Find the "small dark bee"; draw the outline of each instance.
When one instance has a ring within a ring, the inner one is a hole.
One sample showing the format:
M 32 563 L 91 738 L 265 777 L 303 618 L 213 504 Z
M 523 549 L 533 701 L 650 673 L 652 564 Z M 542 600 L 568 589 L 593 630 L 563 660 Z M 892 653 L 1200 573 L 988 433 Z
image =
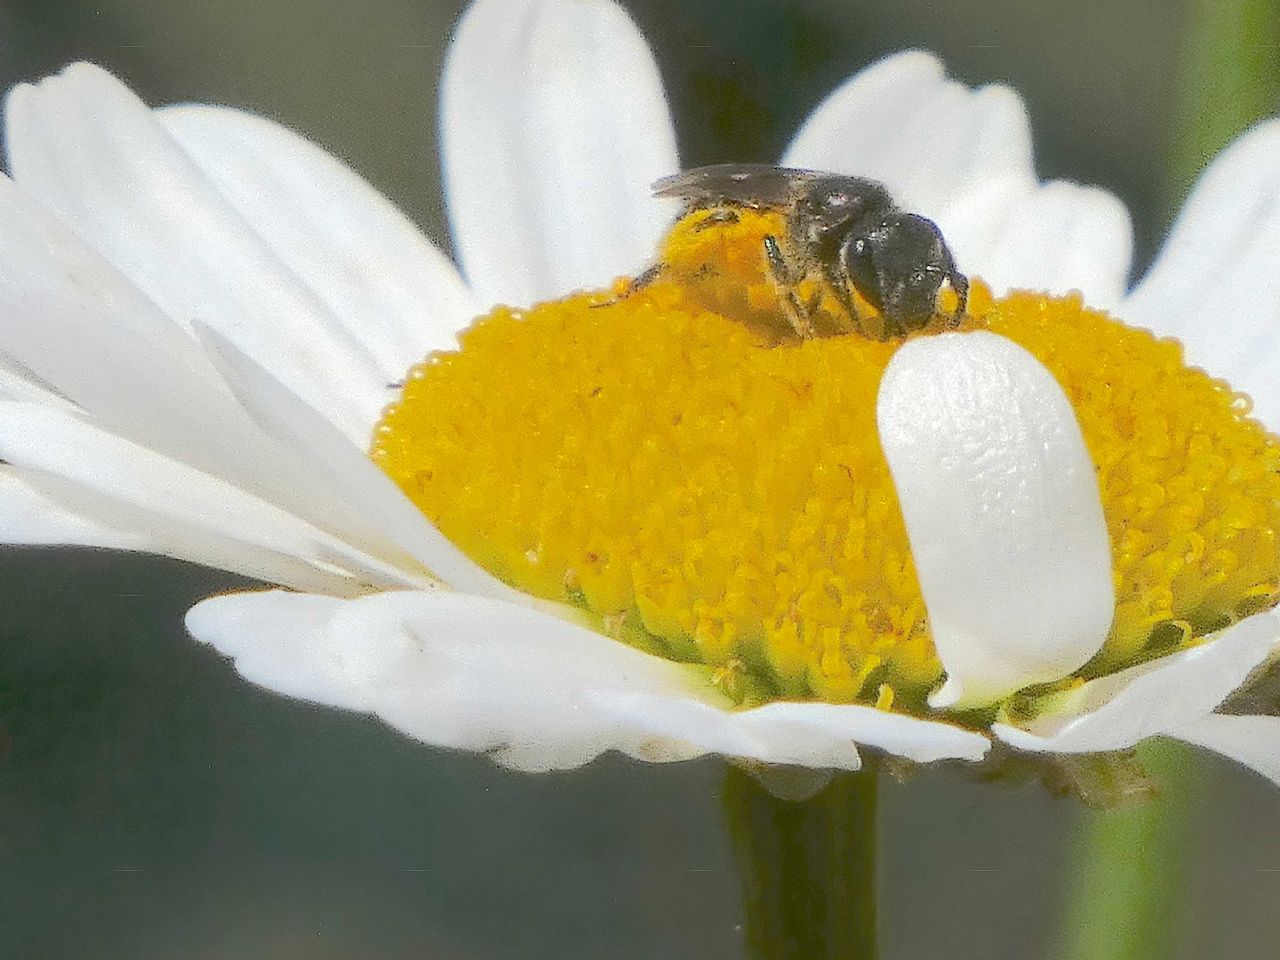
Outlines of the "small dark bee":
M 830 310 L 823 307 L 824 295 L 829 293 L 844 314 L 835 324 L 837 333 L 853 329 L 887 340 L 924 327 L 940 313 L 958 318 L 965 310 L 969 281 L 959 273 L 938 227 L 930 220 L 898 208 L 883 184 L 860 178 L 759 164 L 722 164 L 693 169 L 655 182 L 655 196 L 682 199 L 687 205 L 672 234 L 691 216 L 699 217 L 691 229 L 701 231 L 737 224 L 749 210 L 776 214 L 776 228 L 761 237 L 764 259 L 784 315 L 797 336 L 806 339 L 819 335 L 818 326 L 831 327 Z M 876 324 L 867 324 L 857 302 L 859 297 L 883 318 Z M 940 297 L 947 289 L 953 293 L 945 307 Z M 660 262 L 651 272 L 661 276 L 666 265 Z M 702 264 L 703 273 L 714 269 L 714 264 Z

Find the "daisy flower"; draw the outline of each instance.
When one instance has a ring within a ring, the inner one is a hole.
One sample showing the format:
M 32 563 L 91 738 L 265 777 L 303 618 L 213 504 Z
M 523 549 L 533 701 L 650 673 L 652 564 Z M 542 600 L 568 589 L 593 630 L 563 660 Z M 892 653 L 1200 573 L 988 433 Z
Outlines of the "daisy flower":
M 940 227 L 974 291 L 958 328 L 883 342 L 854 335 L 771 345 L 732 314 L 770 309 L 771 295 L 733 232 L 670 228 L 679 208 L 653 198 L 650 185 L 680 168 L 671 121 L 651 52 L 623 10 L 601 0 L 477 0 L 460 23 L 446 63 L 440 119 L 456 266 L 356 174 L 308 141 L 266 119 L 215 105 L 149 108 L 105 71 L 83 63 L 9 94 L 5 123 L 9 175 L 0 184 L 0 533 L 8 544 L 75 544 L 152 552 L 237 572 L 283 588 L 209 598 L 187 614 L 189 632 L 228 655 L 247 679 L 287 695 L 371 714 L 426 744 L 491 753 L 498 762 L 527 771 L 577 766 L 610 749 L 657 762 L 713 753 L 766 765 L 857 770 L 862 746 L 918 762 L 983 759 L 994 747 L 1047 755 L 1121 751 L 1156 735 L 1219 750 L 1280 783 L 1280 718 L 1241 714 L 1231 698 L 1263 673 L 1280 637 L 1280 438 L 1280 389 L 1274 380 L 1280 126 L 1259 125 L 1212 162 L 1147 276 L 1127 291 L 1132 236 L 1124 207 L 1101 189 L 1036 179 L 1024 105 L 1008 87 L 964 88 L 920 51 L 885 58 L 838 87 L 801 126 L 781 163 L 872 178 Z M 612 286 L 662 257 L 694 263 L 700 255 L 720 270 L 707 282 Z

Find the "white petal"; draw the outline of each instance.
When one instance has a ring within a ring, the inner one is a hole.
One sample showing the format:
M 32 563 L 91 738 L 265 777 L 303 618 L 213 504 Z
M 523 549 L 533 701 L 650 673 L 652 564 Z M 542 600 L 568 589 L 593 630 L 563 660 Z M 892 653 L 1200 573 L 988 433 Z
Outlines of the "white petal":
M 7 144 L 12 175 L 22 188 L 57 212 L 75 232 L 125 274 L 173 319 L 189 328 L 196 321 L 218 328 L 351 436 L 363 442 L 389 395 L 371 354 L 338 323 L 317 296 L 301 284 L 186 155 L 145 105 L 105 71 L 87 64 L 77 64 L 35 86 L 18 85 L 7 101 Z
M 330 651 L 326 637 L 327 625 L 346 601 L 334 597 L 273 591 L 266 593 L 232 594 L 203 601 L 188 611 L 185 621 L 188 631 L 200 641 L 211 644 L 234 661 L 238 672 L 248 681 L 285 695 L 343 709 L 367 710 L 366 699 L 344 676 L 337 658 Z
M 218 403 L 216 376 L 196 343 L 159 312 L 151 302 L 49 212 L 22 192 L 9 178 L 0 176 L 0 307 L 5 321 L 0 326 L 0 346 L 12 359 L 86 409 L 121 422 L 157 421 L 152 433 L 163 446 L 190 439 L 190 423 L 183 430 L 170 423 L 156 393 L 163 391 L 170 402 L 183 407 L 186 396 L 194 394 L 197 406 Z M 231 397 L 221 390 L 224 406 Z M 122 381 L 133 389 L 122 389 Z
M 644 40 L 625 12 L 610 0 L 476 0 L 460 22 L 445 65 L 441 104 L 441 135 L 447 200 L 457 248 L 465 274 L 480 300 L 523 306 L 580 288 L 605 286 L 620 274 L 634 274 L 655 256 L 657 242 L 676 210 L 651 198 L 652 181 L 679 169 L 674 134 L 656 65 Z
M 1126 208 L 1115 196 L 1104 190 L 1061 181 L 1054 181 L 1022 190 L 996 217 L 986 219 L 987 239 L 964 250 L 954 249 L 961 267 L 982 277 L 998 296 L 1012 289 L 1027 289 L 1058 294 L 1080 291 L 1089 305 L 1099 309 L 1113 309 L 1121 302 L 1126 288 L 1132 248 L 1132 225 Z
M 858 73 L 830 95 L 807 120 L 784 155 L 784 164 L 868 177 L 883 182 L 901 205 L 937 221 L 962 271 L 983 277 L 999 294 L 1016 287 L 1062 293 L 1080 289 L 1090 304 L 1106 308 L 1115 304 L 1123 293 L 1131 258 L 1132 232 L 1127 212 L 1117 199 L 1104 191 L 1062 182 L 1038 183 L 1033 169 L 1031 137 L 1024 104 L 1014 91 L 1000 84 L 971 89 L 946 77 L 942 64 L 933 55 L 911 50 L 888 57 Z
M 932 336 L 908 342 L 896 353 L 883 376 L 877 405 L 880 438 L 895 482 L 935 642 L 949 680 L 931 700 L 933 706 L 974 705 L 994 701 L 1026 685 L 1062 677 L 1087 662 L 1104 642 L 1114 611 L 1109 543 L 1093 466 L 1069 402 L 1050 373 L 1024 349 L 997 335 L 980 332 Z
M 1189 360 L 1254 396 L 1256 415 L 1273 430 L 1280 429 L 1280 338 L 1275 334 L 1280 321 L 1280 119 L 1257 125 L 1224 150 L 1204 172 L 1174 225 L 1159 257 L 1119 311 L 1125 320 L 1183 340 Z
M 1125 749 L 1148 737 L 1172 732 L 1208 714 L 1243 683 L 1251 671 L 1266 659 L 1280 635 L 1280 618 L 1265 612 L 1243 620 L 1196 647 L 1092 681 L 1052 699 L 1047 710 L 1024 728 L 996 723 L 992 731 L 1003 740 L 1020 749 L 1032 751 L 1085 752 Z
M 787 703 L 733 712 L 705 681 L 705 671 L 650 656 L 574 624 L 524 607 L 457 594 L 386 593 L 347 603 L 277 593 L 236 595 L 204 601 L 189 613 L 187 623 L 192 634 L 236 659 L 238 670 L 253 681 L 291 695 L 377 714 L 402 732 L 430 744 L 491 753 L 506 766 L 535 770 L 577 766 L 612 748 L 651 761 L 681 760 L 709 751 L 770 762 L 857 769 L 856 740 L 926 761 L 943 757 L 980 758 L 989 744 L 982 736 L 952 726 L 883 713 L 864 707 Z
M 24 365 L 15 359 L 0 353 L 0 400 L 8 400 L 39 403 L 71 409 L 75 406 L 53 390 Z M 5 323 L 12 323 L 12 318 L 6 314 Z M 0 239 L 0 249 L 4 242 Z
M 687 700 L 679 702 L 653 694 L 637 693 L 600 698 L 601 709 L 628 722 L 643 726 L 673 742 L 696 743 L 705 750 L 775 764 L 855 770 L 861 765 L 856 746 L 872 747 L 922 764 L 944 759 L 980 760 L 991 746 L 986 737 L 951 724 L 925 720 L 863 706 L 805 702 L 778 702 L 747 710 L 725 712 L 717 707 Z
M 249 679 L 296 696 L 374 713 L 404 733 L 428 744 L 489 753 L 507 765 L 530 770 L 575 767 L 612 748 L 639 754 L 653 735 L 600 713 L 589 694 L 635 690 L 677 695 L 698 685 L 689 668 L 645 654 L 580 627 L 524 607 L 452 593 L 401 593 L 386 593 L 335 606 L 328 598 L 299 598 L 277 593 L 236 595 L 205 600 L 188 614 L 187 626 L 193 635 L 232 656 Z M 311 604 L 325 619 L 322 627 L 312 615 L 290 619 L 298 604 Z M 663 758 L 690 755 L 676 750 Z
M 740 723 L 748 730 L 773 739 L 782 734 L 793 734 L 798 742 L 815 738 L 851 739 L 863 746 L 876 748 L 921 764 L 944 759 L 981 760 L 990 746 L 986 737 L 948 723 L 922 719 L 865 706 L 818 703 L 777 702 L 739 713 Z M 777 762 L 786 762 L 784 758 L 764 757 Z
M 1198 720 L 1182 724 L 1168 731 L 1168 735 L 1222 754 L 1250 768 L 1280 786 L 1280 717 L 1262 716 L 1234 716 L 1211 714 Z
M 42 497 L 97 526 L 142 537 L 136 544 L 126 539 L 112 546 L 132 546 L 282 584 L 349 595 L 378 586 L 420 585 L 426 578 L 414 580 L 236 488 L 97 429 L 64 410 L 26 403 L 0 403 L 0 458 L 19 470 L 19 477 Z
M 310 141 L 267 119 L 234 109 L 204 105 L 185 105 L 157 110 L 160 121 L 243 218 L 299 279 L 321 298 L 337 320 L 372 352 L 385 379 L 394 381 L 431 350 L 456 348 L 455 333 L 481 312 L 453 265 L 409 220 L 356 173 Z
M 360 448 L 349 442 L 337 429 L 216 331 L 201 329 L 212 351 L 217 354 L 232 388 L 260 427 L 312 465 L 318 480 L 345 494 L 386 536 L 453 589 L 520 602 L 525 596 L 492 577 L 447 540 Z M 376 539 L 371 549 L 378 553 L 382 543 Z
M 771 756 L 787 757 L 779 762 L 822 769 L 858 770 L 862 763 L 855 744 L 850 738 L 834 740 L 829 736 L 804 737 L 782 731 L 770 741 L 754 735 L 738 720 L 741 715 L 722 703 L 714 703 L 695 696 L 638 690 L 609 689 L 590 693 L 589 700 L 605 722 L 614 721 L 621 729 L 643 731 L 632 743 L 620 745 L 616 748 L 649 762 L 674 762 L 712 753 L 725 756 L 766 760 Z
M 1018 95 L 1007 86 L 993 85 L 974 90 L 947 78 L 938 58 L 920 51 L 906 51 L 886 58 L 857 73 L 828 96 L 807 119 L 783 156 L 783 164 L 867 177 L 884 183 L 899 202 L 944 224 L 948 207 L 973 191 L 1000 179 L 1028 185 L 1034 182 L 1031 136 L 1025 109 Z
M 103 547 L 130 550 L 150 550 L 154 542 L 141 532 L 124 532 L 115 530 L 80 516 L 43 494 L 24 479 L 21 472 L 9 467 L 0 467 L 0 545 L 69 545 Z
M 200 345 L 166 317 L 147 298 L 48 212 L 20 191 L 7 177 L 0 178 L 0 352 L 86 411 L 111 432 L 229 482 L 341 536 L 359 542 L 384 559 L 399 561 L 404 556 L 376 532 L 348 497 L 327 489 L 308 464 L 265 436 L 235 400 Z M 53 402 L 38 392 L 25 398 Z

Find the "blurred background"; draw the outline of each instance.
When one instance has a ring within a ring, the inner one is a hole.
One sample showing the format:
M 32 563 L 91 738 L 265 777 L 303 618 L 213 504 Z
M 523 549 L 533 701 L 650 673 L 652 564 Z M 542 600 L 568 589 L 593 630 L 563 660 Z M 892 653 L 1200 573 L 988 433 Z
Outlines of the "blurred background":
M 0 956 L 127 958 L 641 958 L 742 956 L 737 880 L 719 818 L 717 760 L 656 768 L 609 757 L 575 773 L 531 777 L 406 741 L 372 721 L 278 699 L 241 683 L 222 659 L 185 638 L 181 614 L 198 598 L 245 582 L 178 562 L 73 550 L 8 550 L 0 564 Z M 954 75 L 971 83 L 1011 82 L 1029 103 L 1041 175 L 1095 183 L 1117 192 L 1135 216 L 1138 271 L 1153 253 L 1188 182 L 1208 149 L 1187 129 L 1244 122 L 1219 103 L 1191 39 L 1206 0 L 1077 0 L 1037 4 L 1019 0 L 631 0 L 626 5 L 654 45 L 678 122 L 683 163 L 774 159 L 807 112 L 836 82 L 885 53 L 913 45 L 941 53 Z M 445 245 L 434 127 L 437 76 L 450 30 L 463 4 L 440 0 L 4 0 L 0 5 L 0 81 L 6 87 L 84 57 L 109 67 L 153 103 L 200 100 L 250 107 L 304 132 L 352 164 Z M 973 784 L 944 769 L 883 787 L 882 936 L 884 958 L 1057 958 L 1072 939 L 1065 895 L 1081 865 L 1069 845 L 1085 810 L 1034 785 L 1012 788 Z M 1224 761 L 1197 755 L 1200 780 L 1185 803 L 1186 892 L 1169 919 L 1180 958 L 1280 956 L 1280 791 Z M 1239 57 L 1276 57 L 1274 37 L 1250 35 Z

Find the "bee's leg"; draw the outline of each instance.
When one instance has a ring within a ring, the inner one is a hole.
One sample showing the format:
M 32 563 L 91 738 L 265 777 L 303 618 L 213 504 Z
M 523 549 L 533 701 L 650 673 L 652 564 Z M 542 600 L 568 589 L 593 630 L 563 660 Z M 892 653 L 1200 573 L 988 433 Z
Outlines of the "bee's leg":
M 612 306 L 628 298 L 640 290 L 656 281 L 663 273 L 667 265 L 662 262 L 658 262 L 645 269 L 642 273 L 628 282 L 626 287 L 611 299 L 590 304 L 591 309 Z
M 895 304 L 887 303 L 883 311 L 885 339 L 895 339 L 905 337 L 910 329 L 917 329 L 924 325 L 917 319 L 909 327 L 907 317 Z
M 846 316 L 842 332 L 847 333 L 865 332 L 862 327 L 862 318 L 854 301 L 846 285 L 846 281 L 837 269 L 827 264 L 823 272 L 828 288 L 839 304 Z
M 647 268 L 630 282 L 626 294 L 627 296 L 655 282 L 662 274 L 666 266 L 664 262 L 659 262 L 652 265 Z
M 810 313 L 801 302 L 795 290 L 799 280 L 782 252 L 776 237 L 770 235 L 765 237 L 763 242 L 772 280 L 789 323 L 798 337 L 802 339 L 816 339 L 816 333 Z
M 816 316 L 822 305 L 823 296 L 820 290 L 814 290 L 804 302 L 803 306 L 805 314 L 810 317 Z

